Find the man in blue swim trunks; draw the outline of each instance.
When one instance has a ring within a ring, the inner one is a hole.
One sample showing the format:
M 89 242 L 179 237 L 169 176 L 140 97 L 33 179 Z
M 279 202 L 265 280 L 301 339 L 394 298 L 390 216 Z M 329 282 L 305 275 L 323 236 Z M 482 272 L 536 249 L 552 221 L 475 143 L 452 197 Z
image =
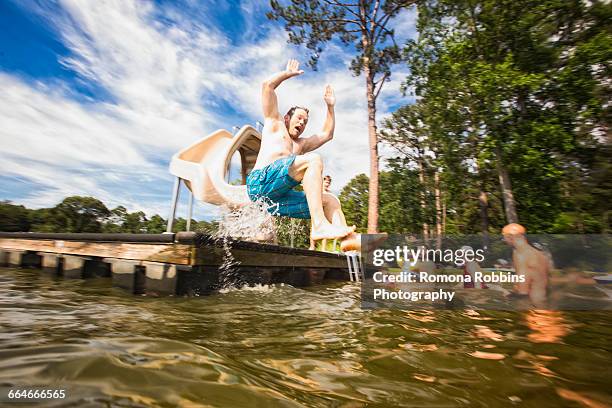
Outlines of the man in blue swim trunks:
M 262 88 L 262 101 L 264 117 L 261 146 L 255 166 L 247 178 L 247 190 L 250 198 L 254 201 L 261 198 L 273 204 L 271 211 L 276 215 L 298 218 L 312 218 L 311 238 L 315 240 L 341 238 L 353 233 L 355 227 L 332 224 L 325 215 L 340 210 L 331 207 L 339 205 L 323 197 L 322 190 L 322 176 L 323 164 L 320 156 L 313 151 L 333 138 L 335 122 L 334 108 L 335 102 L 334 92 L 330 85 L 326 86 L 324 97 L 327 108 L 327 115 L 323 130 L 319 133 L 307 138 L 300 138 L 308 121 L 308 109 L 300 107 L 292 107 L 284 117 L 280 115 L 275 90 L 284 80 L 303 74 L 296 60 L 289 60 L 285 70 L 276 74 L 264 82 Z M 293 190 L 300 182 L 303 186 L 304 192 Z

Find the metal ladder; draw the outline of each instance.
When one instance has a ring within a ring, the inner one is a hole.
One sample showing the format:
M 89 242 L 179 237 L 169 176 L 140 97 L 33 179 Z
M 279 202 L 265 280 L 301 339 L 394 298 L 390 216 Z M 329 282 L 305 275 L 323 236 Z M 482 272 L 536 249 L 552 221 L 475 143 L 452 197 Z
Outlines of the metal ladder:
M 350 251 L 346 253 L 347 261 L 349 273 L 349 277 L 351 282 L 360 282 L 364 280 L 364 274 L 362 261 L 361 257 L 361 253 L 357 251 Z

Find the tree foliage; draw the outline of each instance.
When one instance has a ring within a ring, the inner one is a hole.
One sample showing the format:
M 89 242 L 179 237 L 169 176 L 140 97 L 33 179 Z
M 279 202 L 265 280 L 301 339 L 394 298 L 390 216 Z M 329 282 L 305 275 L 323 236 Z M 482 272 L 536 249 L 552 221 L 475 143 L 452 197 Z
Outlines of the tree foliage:
M 166 231 L 166 220 L 156 214 L 149 218 L 141 211 L 129 212 L 123 205 L 110 210 L 98 199 L 91 197 L 72 196 L 66 198 L 60 203 L 52 208 L 34 209 L 28 209 L 21 205 L 16 205 L 6 201 L 0 202 L 0 231 L 13 232 L 60 232 L 79 233 L 83 232 L 98 233 L 162 233 Z M 204 221 L 191 220 L 191 230 L 211 233 L 216 230 L 216 224 Z M 186 219 L 180 218 L 174 222 L 173 232 L 186 231 Z
M 400 162 L 391 162 L 390 171 L 380 172 L 381 193 L 380 198 L 380 212 L 381 216 L 380 231 L 394 233 L 409 233 L 417 231 L 420 223 L 424 216 L 419 205 L 419 194 L 421 187 L 418 181 L 418 174 L 405 166 Z M 342 190 L 339 196 L 348 225 L 356 225 L 358 232 L 367 232 L 368 211 L 367 207 L 369 180 L 365 174 L 359 174 L 349 181 Z
M 512 206 L 516 206 L 516 216 L 530 231 L 551 232 L 605 232 L 609 230 L 610 175 L 609 104 L 612 43 L 610 30 L 611 4 L 602 2 L 512 0 L 430 0 L 419 3 L 418 39 L 406 45 L 405 54 L 411 73 L 403 87 L 419 97 L 414 105 L 401 108 L 386 122 L 382 137 L 410 163 L 423 162 L 426 174 L 439 173 L 449 217 L 447 227 L 467 232 L 478 230 L 479 197 L 489 197 L 486 207 L 492 231 L 511 220 Z M 422 188 L 431 192 L 431 182 L 426 180 Z

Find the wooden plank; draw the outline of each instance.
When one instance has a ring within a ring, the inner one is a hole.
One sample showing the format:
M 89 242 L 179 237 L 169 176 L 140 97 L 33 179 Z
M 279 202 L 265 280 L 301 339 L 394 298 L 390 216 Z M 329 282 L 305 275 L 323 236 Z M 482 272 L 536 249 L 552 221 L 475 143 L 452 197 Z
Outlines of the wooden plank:
M 23 250 L 74 255 L 139 260 L 178 264 L 190 264 L 193 259 L 193 249 L 191 245 L 185 244 L 141 243 L 111 242 L 86 242 L 55 240 L 20 239 L 8 238 L 0 238 L 0 248 L 7 250 Z
M 15 251 L 22 251 L 26 250 L 40 252 L 96 257 L 123 259 L 177 264 L 182 265 L 194 265 L 217 266 L 222 264 L 226 254 L 225 249 L 207 244 L 197 248 L 188 244 L 127 243 L 115 242 L 85 242 L 54 240 L 41 240 L 0 238 L 0 247 L 6 250 Z M 259 247 L 254 245 L 230 248 L 231 255 L 243 266 L 293 267 L 330 268 L 346 268 L 346 260 L 344 256 L 328 254 L 321 256 L 317 254 L 309 254 L 310 251 L 298 250 L 291 251 L 287 249 L 283 252 L 270 253 L 267 245 Z
M 0 232 L 0 238 L 26 239 L 43 240 L 67 240 L 84 242 L 89 241 L 95 241 L 102 242 L 113 241 L 139 243 L 149 242 L 162 243 L 174 243 L 175 233 L 152 234 L 116 233 L 52 233 L 30 232 Z
M 236 262 L 243 266 L 285 267 L 326 268 L 346 268 L 346 258 L 340 255 L 331 257 L 310 256 L 301 254 L 281 253 L 271 253 L 264 251 L 251 250 L 235 248 L 231 248 L 229 251 Z M 226 255 L 226 251 L 222 248 L 210 246 L 205 246 L 196 249 L 194 263 L 195 265 L 214 266 L 221 265 Z

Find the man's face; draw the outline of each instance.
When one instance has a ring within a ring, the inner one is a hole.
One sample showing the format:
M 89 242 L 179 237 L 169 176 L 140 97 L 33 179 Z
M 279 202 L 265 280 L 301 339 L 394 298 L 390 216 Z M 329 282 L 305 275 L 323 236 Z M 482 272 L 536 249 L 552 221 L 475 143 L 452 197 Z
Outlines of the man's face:
M 503 234 L 503 241 L 508 245 L 514 247 L 515 241 L 515 235 L 511 234 Z
M 323 187 L 326 192 L 329 188 L 331 183 L 331 180 L 328 178 L 324 178 L 323 181 Z
M 293 113 L 292 117 L 285 116 L 285 123 L 289 134 L 292 139 L 297 139 L 303 132 L 305 128 L 308 121 L 308 113 L 304 109 L 298 108 Z

